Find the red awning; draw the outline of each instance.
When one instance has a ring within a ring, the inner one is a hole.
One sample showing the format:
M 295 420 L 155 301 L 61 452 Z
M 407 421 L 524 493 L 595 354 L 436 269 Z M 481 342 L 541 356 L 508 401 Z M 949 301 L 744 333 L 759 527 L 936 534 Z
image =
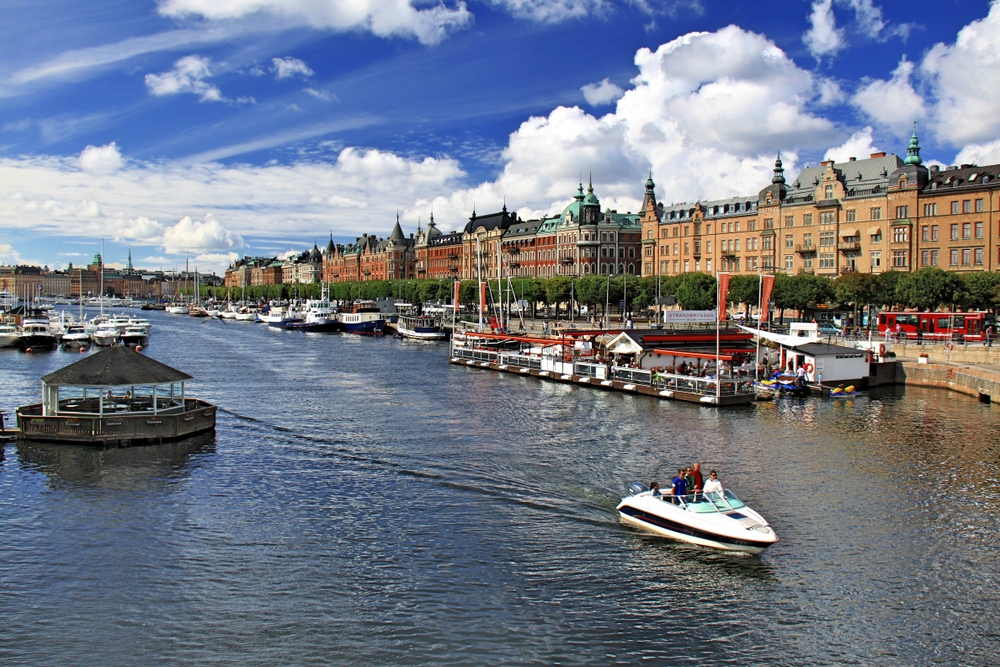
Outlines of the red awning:
M 716 353 L 699 352 L 664 349 L 654 349 L 653 352 L 659 354 L 670 356 L 702 359 L 711 360 L 716 360 Z M 734 358 L 732 354 L 720 353 L 718 359 L 725 361 L 731 362 Z

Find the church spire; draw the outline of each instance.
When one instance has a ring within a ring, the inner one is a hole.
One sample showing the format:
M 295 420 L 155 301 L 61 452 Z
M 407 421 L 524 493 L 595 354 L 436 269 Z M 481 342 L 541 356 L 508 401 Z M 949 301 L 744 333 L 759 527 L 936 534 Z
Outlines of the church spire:
M 904 165 L 913 165 L 918 166 L 922 164 L 922 159 L 920 156 L 920 148 L 918 138 L 916 132 L 916 120 L 914 120 L 914 124 L 913 132 L 911 136 L 909 146 L 907 150 L 907 156 L 904 160 Z

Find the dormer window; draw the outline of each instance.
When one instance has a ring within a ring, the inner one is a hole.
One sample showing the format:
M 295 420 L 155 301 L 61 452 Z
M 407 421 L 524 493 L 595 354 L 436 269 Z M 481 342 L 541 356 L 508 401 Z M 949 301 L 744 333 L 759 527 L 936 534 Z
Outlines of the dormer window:
M 825 188 L 825 199 L 833 199 L 833 191 L 834 189 L 832 185 L 826 185 Z

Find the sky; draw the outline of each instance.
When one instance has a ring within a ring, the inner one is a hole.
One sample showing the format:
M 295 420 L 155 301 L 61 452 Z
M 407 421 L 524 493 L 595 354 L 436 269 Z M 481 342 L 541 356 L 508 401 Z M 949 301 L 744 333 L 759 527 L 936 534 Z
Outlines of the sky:
M 590 178 L 603 207 L 636 212 L 648 172 L 664 204 L 755 194 L 769 183 L 778 152 L 789 176 L 824 159 L 846 160 L 880 150 L 904 155 L 915 122 L 926 164 L 1000 163 L 1000 4 L 983 0 L 769 0 L 206 0 L 3 0 L 0 25 L 0 263 L 63 267 L 88 263 L 104 244 L 106 264 L 122 267 L 131 251 L 134 265 L 152 270 L 190 267 L 221 274 L 239 256 L 280 256 L 334 240 L 347 243 L 364 233 L 387 237 L 398 215 L 404 233 L 414 233 L 433 216 L 441 231 L 461 229 L 473 211 L 489 214 L 505 205 L 525 219 L 560 211 Z

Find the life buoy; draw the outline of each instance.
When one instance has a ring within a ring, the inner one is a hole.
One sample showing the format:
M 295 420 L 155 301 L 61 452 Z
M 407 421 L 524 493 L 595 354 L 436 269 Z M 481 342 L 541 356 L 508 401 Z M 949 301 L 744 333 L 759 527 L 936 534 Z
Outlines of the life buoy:
M 884 344 L 880 344 L 879 347 L 879 355 L 883 357 L 886 353 L 886 348 Z
M 945 349 L 949 351 L 952 351 L 954 348 L 954 344 L 949 342 L 945 344 Z
M 807 363 L 802 367 L 805 369 L 806 373 L 812 373 L 814 368 L 812 364 L 811 363 Z

